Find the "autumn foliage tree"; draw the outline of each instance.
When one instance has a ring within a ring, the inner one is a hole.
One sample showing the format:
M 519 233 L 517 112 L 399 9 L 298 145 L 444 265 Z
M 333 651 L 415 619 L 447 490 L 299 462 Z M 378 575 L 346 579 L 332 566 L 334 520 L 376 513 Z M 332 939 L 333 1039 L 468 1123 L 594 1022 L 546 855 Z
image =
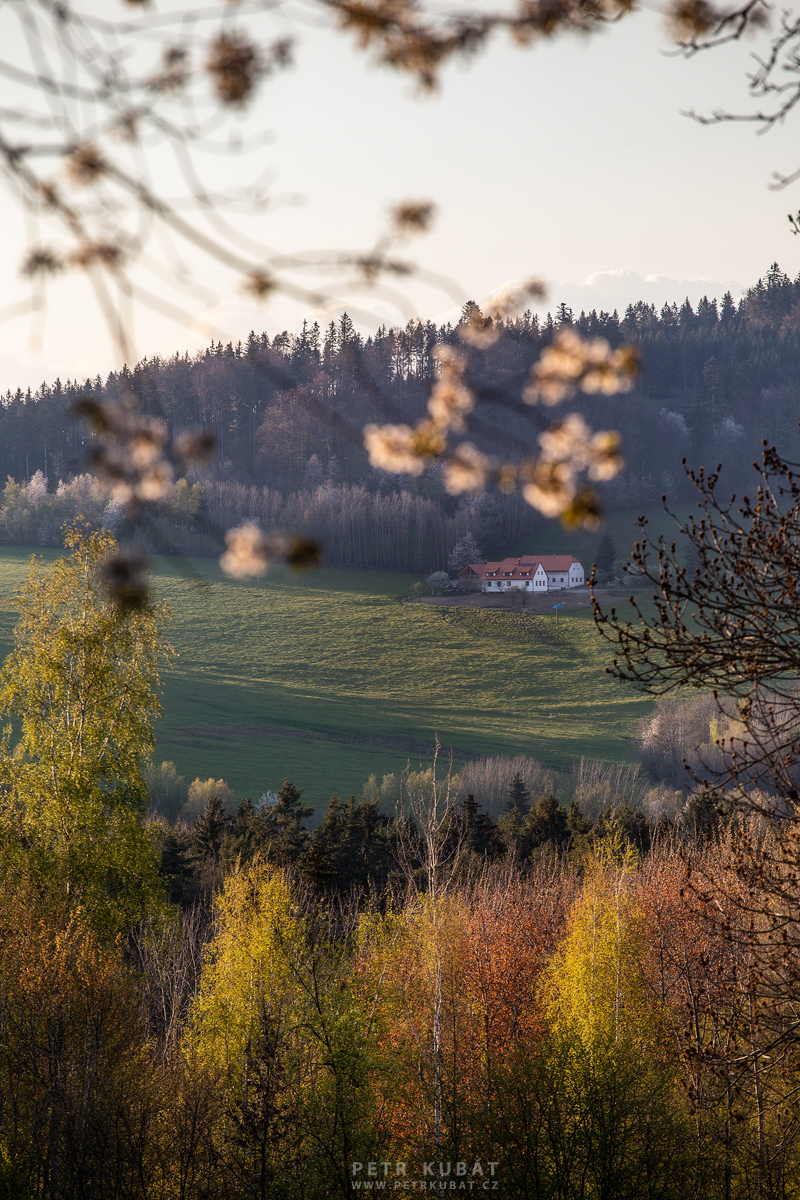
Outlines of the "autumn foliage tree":
M 212 803 L 192 833 L 177 822 L 170 835 L 215 867 L 203 894 L 170 907 L 163 894 L 141 809 L 140 754 L 152 744 L 145 716 L 124 710 L 136 699 L 154 713 L 160 618 L 145 606 L 124 619 L 99 588 L 106 537 L 76 540 L 72 555 L 49 573 L 37 568 L 23 593 L 17 648 L 2 681 L 20 719 L 6 734 L 0 861 L 0 1196 L 23 1200 L 312 1200 L 352 1194 L 359 1164 L 407 1164 L 409 1182 L 433 1161 L 443 1183 L 455 1165 L 492 1163 L 504 1195 L 522 1200 L 790 1200 L 800 1177 L 800 1104 L 797 1099 L 796 914 L 773 889 L 766 913 L 757 862 L 787 863 L 774 849 L 782 829 L 753 814 L 711 827 L 702 839 L 686 821 L 638 837 L 623 798 L 592 824 L 542 794 L 525 820 L 540 846 L 529 858 L 481 856 L 477 804 L 455 805 L 450 780 L 438 781 L 433 770 L 403 777 L 409 808 L 384 821 L 375 797 L 334 803 L 309 843 L 300 790 L 287 782 L 271 810 L 243 804 L 234 818 Z M 119 659 L 105 663 L 94 639 L 119 639 Z

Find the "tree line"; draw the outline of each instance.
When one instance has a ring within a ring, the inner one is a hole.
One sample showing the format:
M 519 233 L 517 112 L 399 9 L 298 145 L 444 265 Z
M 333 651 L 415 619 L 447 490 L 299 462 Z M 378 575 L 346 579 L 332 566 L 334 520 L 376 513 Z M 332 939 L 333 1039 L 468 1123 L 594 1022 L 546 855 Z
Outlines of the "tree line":
M 432 351 L 441 343 L 454 343 L 468 354 L 467 381 L 477 395 L 479 420 L 510 444 L 522 437 L 523 427 L 512 408 L 486 403 L 505 389 L 517 395 L 533 363 L 559 330 L 572 326 L 585 337 L 605 337 L 614 347 L 627 342 L 639 347 L 643 369 L 634 395 L 603 400 L 610 421 L 622 434 L 628 465 L 627 473 L 606 486 L 606 503 L 615 508 L 654 502 L 663 493 L 685 495 L 680 461 L 720 461 L 751 460 L 765 431 L 789 457 L 796 457 L 795 381 L 800 363 L 800 284 L 775 265 L 736 303 L 731 296 L 656 308 L 644 302 L 629 305 L 625 312 L 574 312 L 564 303 L 542 320 L 532 312 L 495 322 L 492 345 L 465 345 L 462 337 L 478 307 L 470 301 L 456 325 L 417 321 L 403 329 L 383 328 L 364 339 L 346 313 L 324 331 L 306 322 L 299 334 L 250 334 L 243 343 L 212 346 L 198 355 L 146 360 L 101 379 L 44 385 L 35 392 L 7 392 L 0 405 L 0 473 L 22 482 L 39 470 L 53 482 L 79 472 L 92 438 L 69 414 L 78 394 L 110 399 L 134 394 L 144 412 L 162 416 L 170 427 L 215 435 L 212 479 L 271 488 L 285 495 L 330 481 L 361 485 L 372 491 L 407 491 L 434 499 L 450 516 L 457 502 L 445 493 L 437 470 L 417 479 L 399 478 L 369 468 L 358 430 L 392 410 L 416 420 L 422 413 L 437 371 Z M 597 400 L 579 400 L 590 422 Z
M 132 525 L 122 504 L 116 502 L 110 489 L 87 472 L 49 492 L 44 472 L 38 471 L 26 482 L 7 481 L 0 498 L 0 538 L 20 545 L 63 546 L 64 530 L 78 518 L 94 529 L 106 528 L 130 541 L 141 543 L 149 552 L 166 554 L 217 555 L 223 545 L 223 531 L 246 522 L 256 522 L 264 531 L 290 529 L 320 540 L 326 565 L 341 567 L 366 567 L 416 573 L 451 567 L 457 558 L 459 567 L 483 558 L 476 540 L 495 546 L 512 545 L 542 525 L 542 518 L 515 493 L 464 498 L 448 512 L 434 499 L 404 490 L 387 493 L 332 480 L 285 495 L 273 488 L 207 479 L 191 484 L 183 478 L 168 487 L 156 511 Z M 474 546 L 474 554 L 458 557 L 459 546 Z

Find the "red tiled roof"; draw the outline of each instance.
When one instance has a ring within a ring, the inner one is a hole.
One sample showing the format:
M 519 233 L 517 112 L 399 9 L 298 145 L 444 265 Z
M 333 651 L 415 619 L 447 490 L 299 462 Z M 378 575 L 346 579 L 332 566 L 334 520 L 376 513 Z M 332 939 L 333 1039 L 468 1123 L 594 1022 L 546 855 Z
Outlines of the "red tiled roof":
M 549 556 L 540 556 L 539 560 L 546 571 L 554 572 L 557 571 L 568 571 L 570 567 L 574 562 L 580 565 L 579 561 L 570 555 L 553 555 Z
M 493 577 L 510 579 L 531 578 L 540 564 L 546 573 L 568 572 L 572 564 L 582 565 L 571 555 L 551 555 L 549 556 L 528 556 L 524 558 L 507 558 L 501 561 L 476 564 L 470 564 L 460 572 L 460 576 L 470 574 L 483 578 L 488 574 Z

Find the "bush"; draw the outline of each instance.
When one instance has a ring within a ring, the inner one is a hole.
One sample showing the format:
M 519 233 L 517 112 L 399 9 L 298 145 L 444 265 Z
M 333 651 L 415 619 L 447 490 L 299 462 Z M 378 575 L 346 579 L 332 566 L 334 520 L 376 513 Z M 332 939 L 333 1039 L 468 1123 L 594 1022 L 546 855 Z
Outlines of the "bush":
M 449 582 L 449 577 L 445 571 L 436 571 L 427 577 L 427 582 L 430 587 L 432 595 L 438 592 L 441 593 L 447 586 Z

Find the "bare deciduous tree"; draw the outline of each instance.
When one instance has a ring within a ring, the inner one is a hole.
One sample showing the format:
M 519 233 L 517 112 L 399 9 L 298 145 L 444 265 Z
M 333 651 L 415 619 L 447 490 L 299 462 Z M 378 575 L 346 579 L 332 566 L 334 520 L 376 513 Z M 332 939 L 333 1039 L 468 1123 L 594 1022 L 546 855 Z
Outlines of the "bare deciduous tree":
M 697 565 L 693 571 L 684 566 L 677 542 L 641 538 L 632 554 L 634 566 L 654 589 L 654 613 L 631 597 L 634 619 L 626 622 L 594 601 L 597 629 L 616 649 L 610 673 L 657 697 L 678 689 L 711 690 L 718 718 L 710 722 L 710 750 L 692 771 L 696 804 L 705 804 L 707 813 L 734 814 L 733 826 L 724 843 L 725 869 L 717 873 L 689 861 L 691 886 L 730 944 L 745 956 L 747 986 L 742 999 L 753 1009 L 751 1045 L 742 1039 L 719 1059 L 727 1089 L 749 1076 L 759 1085 L 763 1063 L 779 1063 L 794 1071 L 800 1038 L 800 924 L 797 919 L 800 877 L 800 695 L 797 679 L 800 656 L 800 483 L 796 467 L 765 444 L 754 500 L 719 499 L 719 473 L 691 475 L 700 496 L 700 516 L 678 524 L 680 537 L 694 549 Z

